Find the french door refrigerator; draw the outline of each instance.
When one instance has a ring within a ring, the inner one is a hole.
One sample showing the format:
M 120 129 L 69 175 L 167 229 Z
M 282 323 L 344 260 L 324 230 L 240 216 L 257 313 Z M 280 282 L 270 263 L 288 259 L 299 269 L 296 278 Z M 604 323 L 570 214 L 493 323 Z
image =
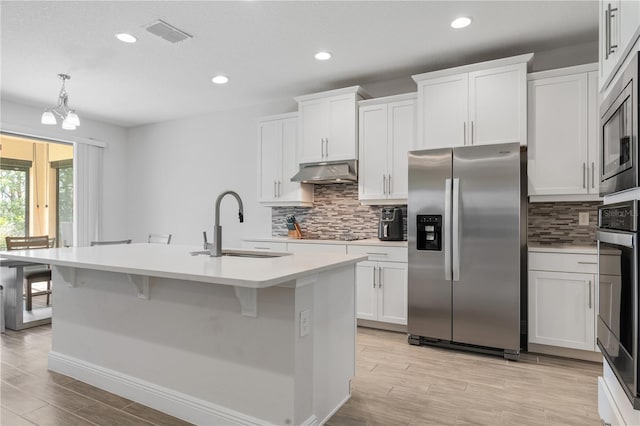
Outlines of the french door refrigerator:
M 412 151 L 408 153 L 409 169 L 408 229 L 409 254 L 408 325 L 409 343 L 438 345 L 499 354 L 509 359 L 517 359 L 521 348 L 526 348 L 526 275 L 526 154 L 517 143 Z

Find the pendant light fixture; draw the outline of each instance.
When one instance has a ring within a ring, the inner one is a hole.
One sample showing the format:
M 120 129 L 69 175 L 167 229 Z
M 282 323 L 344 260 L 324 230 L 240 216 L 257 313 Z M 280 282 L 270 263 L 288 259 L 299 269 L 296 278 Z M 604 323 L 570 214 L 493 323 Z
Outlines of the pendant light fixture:
M 41 123 L 48 125 L 57 125 L 56 115 L 62 120 L 62 128 L 68 130 L 74 130 L 80 125 L 80 121 L 78 115 L 68 107 L 68 96 L 65 87 L 65 82 L 71 78 L 69 75 L 63 74 L 58 74 L 58 76 L 62 81 L 62 86 L 59 95 L 58 104 L 56 107 L 48 109 L 42 114 Z

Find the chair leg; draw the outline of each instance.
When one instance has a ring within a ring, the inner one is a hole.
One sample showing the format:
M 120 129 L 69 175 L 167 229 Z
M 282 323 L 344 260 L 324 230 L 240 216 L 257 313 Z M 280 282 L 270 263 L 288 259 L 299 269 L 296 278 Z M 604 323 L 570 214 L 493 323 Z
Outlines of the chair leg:
M 31 311 L 32 309 L 32 293 L 31 295 L 32 289 L 32 282 L 29 280 L 27 280 L 26 285 L 26 311 Z

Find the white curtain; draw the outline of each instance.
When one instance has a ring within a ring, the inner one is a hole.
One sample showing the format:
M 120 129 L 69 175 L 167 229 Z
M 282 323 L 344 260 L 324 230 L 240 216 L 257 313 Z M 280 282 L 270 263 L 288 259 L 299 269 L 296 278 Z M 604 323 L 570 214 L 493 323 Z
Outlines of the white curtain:
M 91 241 L 100 240 L 102 228 L 102 203 L 103 181 L 103 147 L 80 143 L 74 143 L 74 203 L 75 209 L 74 246 L 89 246 Z

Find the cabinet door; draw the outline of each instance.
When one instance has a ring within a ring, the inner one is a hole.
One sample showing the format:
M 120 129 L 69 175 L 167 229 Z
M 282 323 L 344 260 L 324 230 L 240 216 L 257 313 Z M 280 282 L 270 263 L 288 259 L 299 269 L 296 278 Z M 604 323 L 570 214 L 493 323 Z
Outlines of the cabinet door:
M 528 116 L 529 122 L 528 173 L 530 185 L 529 195 L 582 194 L 586 194 L 591 183 L 589 177 L 587 133 L 588 127 L 588 81 L 585 73 L 528 81 Z
M 398 264 L 382 262 L 378 264 L 378 321 L 407 325 L 407 308 L 408 304 L 407 297 L 408 280 L 407 276 L 408 270 L 407 264 L 399 263 Z
M 588 166 L 589 173 L 587 177 L 588 183 L 587 185 L 589 194 L 599 195 L 599 175 L 600 171 L 599 154 L 599 142 L 598 133 L 600 127 L 598 109 L 598 71 L 593 71 L 588 73 L 587 106 L 587 122 Z
M 467 140 L 468 100 L 468 73 L 450 76 L 423 81 L 418 84 L 418 140 L 415 149 L 425 149 L 464 146 Z
M 328 98 L 328 114 L 329 120 L 325 135 L 326 140 L 325 145 L 324 159 L 328 161 L 346 160 L 357 159 L 357 106 L 354 93 L 346 95 L 338 96 Z
M 565 273 L 540 271 L 529 271 L 529 278 L 528 304 L 529 310 L 529 342 L 562 347 L 592 351 L 595 347 L 594 318 L 595 314 L 594 303 L 594 292 L 595 276 L 590 274 Z
M 389 118 L 388 133 L 388 175 L 390 190 L 388 193 L 388 198 L 399 199 L 403 200 L 408 199 L 408 151 L 413 149 L 415 141 L 415 100 L 409 100 L 407 101 L 395 102 L 388 105 L 388 114 Z
M 281 180 L 280 171 L 280 154 L 281 146 L 280 121 L 275 121 L 260 122 L 258 127 L 259 137 L 259 177 L 259 200 L 263 202 L 268 201 L 273 201 L 277 199 L 278 181 Z
M 299 146 L 301 147 L 300 158 L 300 163 L 305 163 L 323 161 L 324 152 L 323 141 L 327 136 L 328 116 L 328 108 L 326 99 L 315 99 L 306 101 L 300 102 L 299 107 L 301 135 L 302 140 Z
M 388 137 L 387 104 L 362 107 L 360 108 L 359 131 L 359 140 L 360 150 L 358 187 L 360 200 L 386 199 L 386 184 L 388 145 Z
M 526 145 L 526 64 L 517 64 L 491 69 L 478 71 L 469 73 L 469 107 L 470 137 L 472 145 L 478 145 L 517 142 Z
M 299 193 L 301 184 L 296 182 L 291 182 L 290 178 L 298 172 L 299 166 L 297 159 L 298 129 L 298 121 L 296 118 L 281 120 L 281 178 L 278 182 L 277 192 L 279 196 L 279 200 L 286 201 L 294 201 L 300 199 Z
M 612 73 L 619 57 L 620 25 L 620 9 L 619 0 L 600 0 L 599 46 L 599 74 L 601 88 Z M 610 15 L 608 10 L 614 10 Z
M 369 320 L 377 320 L 377 267 L 375 262 L 362 261 L 356 265 L 356 290 L 357 312 L 357 318 Z
M 619 0 L 618 5 L 619 11 L 618 11 L 620 31 L 619 39 L 620 41 L 618 50 L 622 53 L 633 40 L 633 38 L 640 26 L 640 1 L 636 0 Z

